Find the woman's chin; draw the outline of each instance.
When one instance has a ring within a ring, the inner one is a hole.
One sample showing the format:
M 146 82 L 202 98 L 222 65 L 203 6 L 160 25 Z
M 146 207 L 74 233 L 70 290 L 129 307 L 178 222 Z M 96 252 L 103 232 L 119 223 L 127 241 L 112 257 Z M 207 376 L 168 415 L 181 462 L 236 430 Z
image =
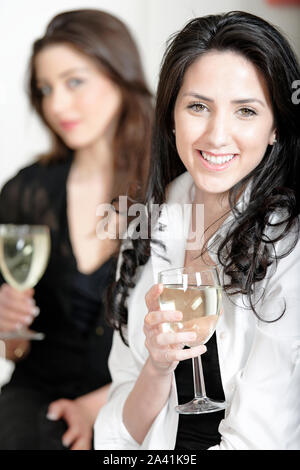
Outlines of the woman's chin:
M 62 139 L 67 147 L 74 151 L 81 150 L 87 148 L 90 144 L 91 143 L 83 139 L 78 139 L 66 138 L 65 135 Z

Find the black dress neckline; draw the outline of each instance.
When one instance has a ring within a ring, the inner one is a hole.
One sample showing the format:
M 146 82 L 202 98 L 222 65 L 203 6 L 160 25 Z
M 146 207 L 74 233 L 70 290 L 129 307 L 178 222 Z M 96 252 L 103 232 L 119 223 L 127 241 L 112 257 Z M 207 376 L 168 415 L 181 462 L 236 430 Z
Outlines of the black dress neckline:
M 74 154 L 71 154 L 66 161 L 66 165 L 65 170 L 63 174 L 64 179 L 63 184 L 64 191 L 62 196 L 63 198 L 61 206 L 60 222 L 62 227 L 65 227 L 65 239 L 68 245 L 74 265 L 78 274 L 83 277 L 81 278 L 88 277 L 92 277 L 97 276 L 97 274 L 101 269 L 105 265 L 111 262 L 111 256 L 108 258 L 94 269 L 91 272 L 85 273 L 79 270 L 77 260 L 74 252 L 72 243 L 70 235 L 69 222 L 67 214 L 68 205 L 67 200 L 67 184 L 72 164 L 74 160 Z

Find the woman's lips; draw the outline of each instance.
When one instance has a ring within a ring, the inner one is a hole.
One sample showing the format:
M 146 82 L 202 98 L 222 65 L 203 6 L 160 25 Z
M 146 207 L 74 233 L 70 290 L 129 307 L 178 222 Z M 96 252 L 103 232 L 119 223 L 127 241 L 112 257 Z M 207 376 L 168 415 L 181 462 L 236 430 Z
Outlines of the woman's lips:
M 66 131 L 72 130 L 72 129 L 78 125 L 80 121 L 79 120 L 76 120 L 72 121 L 61 121 L 59 124 L 62 129 Z
M 200 150 L 197 150 L 201 162 L 204 167 L 210 170 L 215 171 L 221 171 L 225 170 L 230 167 L 237 158 L 239 154 L 232 154 L 230 155 L 235 155 L 229 161 L 221 163 L 215 163 L 211 162 L 204 158 Z M 223 157 L 227 155 L 229 156 L 230 154 L 220 154 L 215 156 L 217 159 L 218 155 L 219 157 Z M 215 155 L 209 152 L 203 152 L 211 155 Z

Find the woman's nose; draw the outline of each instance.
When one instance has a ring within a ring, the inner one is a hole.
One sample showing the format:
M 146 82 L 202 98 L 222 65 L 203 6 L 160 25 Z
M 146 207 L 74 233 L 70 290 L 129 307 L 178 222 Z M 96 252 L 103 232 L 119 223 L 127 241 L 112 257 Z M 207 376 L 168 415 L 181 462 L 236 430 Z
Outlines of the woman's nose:
M 71 102 L 71 97 L 69 93 L 61 87 L 57 87 L 53 89 L 48 101 L 47 106 L 48 104 L 48 110 L 55 115 L 58 115 L 66 111 L 67 111 L 70 106 Z
M 207 128 L 206 133 L 207 141 L 212 150 L 217 149 L 224 147 L 230 143 L 230 117 L 223 113 L 217 113 L 209 119 Z

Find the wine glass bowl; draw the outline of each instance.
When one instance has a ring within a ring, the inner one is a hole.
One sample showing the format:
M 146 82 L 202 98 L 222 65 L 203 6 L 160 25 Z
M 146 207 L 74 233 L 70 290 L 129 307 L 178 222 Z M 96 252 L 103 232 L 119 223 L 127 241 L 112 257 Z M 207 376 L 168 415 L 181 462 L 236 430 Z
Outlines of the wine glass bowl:
M 161 310 L 182 311 L 182 321 L 164 324 L 163 331 L 184 332 L 196 332 L 196 340 L 185 344 L 186 346 L 191 347 L 207 343 L 214 333 L 222 311 L 222 290 L 217 269 L 214 267 L 206 267 L 202 269 L 188 268 L 178 268 L 166 270 L 159 273 L 159 283 L 163 284 L 164 288 L 159 298 L 159 302 Z M 217 411 L 226 408 L 226 403 L 209 399 L 206 395 L 201 360 L 200 356 L 193 359 L 193 369 L 195 397 L 192 401 L 186 404 L 177 406 L 175 411 L 185 414 L 196 414 Z
M 38 225 L 26 225 L 0 224 L 0 268 L 5 281 L 15 289 L 22 291 L 32 288 L 39 282 L 47 266 L 50 250 L 50 235 L 48 226 Z M 1 338 L 3 339 L 19 337 L 29 339 L 43 339 L 44 334 L 31 331 L 26 328 L 22 328 L 16 332 L 1 333 Z
M 183 316 L 181 321 L 168 324 L 169 329 L 174 332 L 195 332 L 197 336 L 195 342 L 186 344 L 186 346 L 194 346 L 206 343 L 214 333 L 218 319 L 221 300 L 221 289 L 217 287 L 205 286 L 199 286 L 190 285 L 185 289 L 179 285 L 176 287 L 170 285 L 166 285 L 160 297 L 160 308 L 163 310 L 176 310 L 182 312 Z

